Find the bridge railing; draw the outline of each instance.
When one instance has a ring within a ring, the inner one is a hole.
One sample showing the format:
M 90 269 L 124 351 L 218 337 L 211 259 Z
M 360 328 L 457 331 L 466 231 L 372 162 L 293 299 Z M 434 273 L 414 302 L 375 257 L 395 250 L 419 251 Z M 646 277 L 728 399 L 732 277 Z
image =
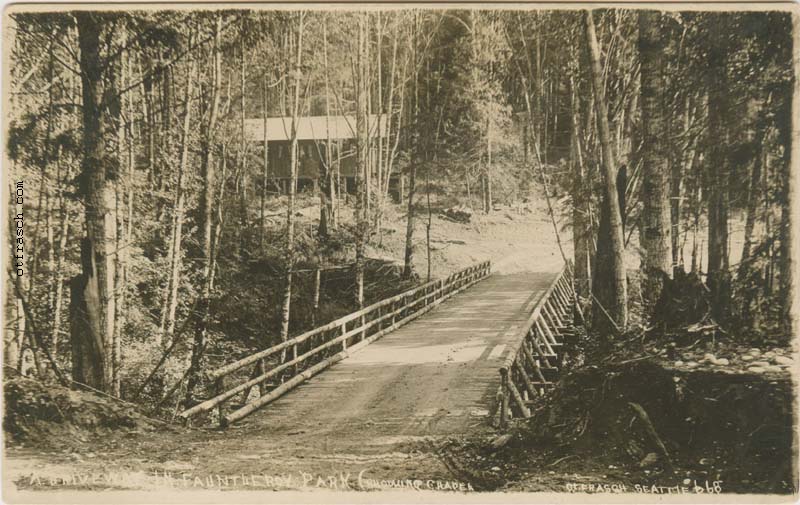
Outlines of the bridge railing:
M 454 273 L 444 279 L 432 281 L 376 303 L 297 336 L 207 373 L 206 378 L 213 386 L 214 396 L 180 413 L 179 416 L 185 419 L 218 408 L 221 425 L 225 426 L 246 416 L 281 396 L 326 368 L 346 357 L 355 350 L 375 340 L 420 316 L 448 298 L 487 277 L 491 271 L 491 263 L 486 261 Z M 240 394 L 242 395 L 241 407 L 226 415 L 224 408 L 225 402 Z M 248 379 L 234 384 L 234 373 L 249 366 L 253 367 Z M 253 400 L 248 402 L 251 390 L 257 386 L 261 394 Z
M 530 405 L 534 403 L 536 397 L 543 396 L 548 388 L 552 387 L 558 370 L 564 336 L 571 331 L 575 296 L 571 264 L 567 263 L 537 303 L 520 331 L 514 338 L 508 347 L 500 370 L 500 383 L 497 394 L 497 403 L 494 416 L 502 427 L 507 426 L 509 417 L 530 417 Z

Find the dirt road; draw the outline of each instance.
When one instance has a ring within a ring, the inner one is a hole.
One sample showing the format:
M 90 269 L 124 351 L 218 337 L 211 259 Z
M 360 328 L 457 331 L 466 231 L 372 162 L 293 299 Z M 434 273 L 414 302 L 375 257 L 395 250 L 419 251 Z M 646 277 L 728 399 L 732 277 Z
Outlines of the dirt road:
M 401 487 L 440 490 L 467 490 L 473 487 L 468 478 L 449 466 L 436 449 L 439 442 L 449 437 L 492 431 L 487 420 L 499 379 L 498 369 L 502 352 L 553 277 L 553 273 L 496 274 L 451 299 L 419 319 L 368 346 L 252 416 L 223 431 L 174 428 L 129 439 L 102 440 L 92 444 L 92 453 L 50 454 L 45 462 L 40 454 L 27 454 L 24 449 L 10 449 L 6 463 L 14 468 L 14 474 L 5 476 L 25 488 L 46 489 L 53 475 L 69 480 L 56 485 L 69 488 L 178 489 L 329 489 L 383 489 Z

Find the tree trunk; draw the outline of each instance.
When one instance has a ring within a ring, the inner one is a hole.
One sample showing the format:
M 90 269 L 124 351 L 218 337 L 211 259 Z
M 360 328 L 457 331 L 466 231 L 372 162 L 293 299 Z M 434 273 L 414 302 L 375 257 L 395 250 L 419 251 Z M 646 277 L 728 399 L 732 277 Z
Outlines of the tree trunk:
M 21 364 L 22 352 L 25 340 L 26 324 L 26 317 L 21 296 L 16 291 L 12 302 L 6 305 L 6 324 L 12 332 L 12 338 L 6 340 L 4 347 L 4 364 L 21 372 Z M 6 279 L 7 292 L 15 291 L 15 286 L 22 291 L 25 287 L 20 276 L 16 276 L 19 272 L 9 273 Z M 18 253 L 17 249 L 19 237 L 9 233 L 10 245 L 10 258 L 15 258 Z M 14 223 L 18 206 L 13 204 L 13 197 L 11 197 L 8 207 L 8 223 Z M 9 183 L 9 195 L 14 195 L 14 186 Z M 16 221 L 15 226 L 23 226 L 23 221 Z M 18 234 L 21 228 L 16 229 Z M 14 173 L 13 166 L 11 173 Z M 20 260 L 16 258 L 15 262 Z
M 81 242 L 81 261 L 84 272 L 70 279 L 70 302 L 69 311 L 72 363 L 72 379 L 100 390 L 110 390 L 110 381 L 106 382 L 105 368 L 110 366 L 110 357 L 106 353 L 102 335 L 100 334 L 96 323 L 98 303 L 96 289 L 97 280 L 92 281 L 94 267 L 91 256 L 91 239 L 83 238 Z
M 286 272 L 281 319 L 281 338 L 283 342 L 288 339 L 290 327 L 292 284 L 293 280 L 294 256 L 295 198 L 298 172 L 298 150 L 297 125 L 299 113 L 301 78 L 302 50 L 304 19 L 305 14 L 301 12 L 298 19 L 296 54 L 294 69 L 295 74 L 293 94 L 290 153 L 290 168 L 291 172 L 288 191 L 285 263 Z
M 368 96 L 369 92 L 367 52 L 367 13 L 360 13 L 359 18 L 359 29 L 356 84 L 357 88 L 357 104 L 356 127 L 357 132 L 356 147 L 357 165 L 356 174 L 356 260 L 355 264 L 356 286 L 355 302 L 360 309 L 363 305 L 364 269 L 365 251 L 367 238 L 368 214 L 369 158 L 368 113 Z
M 572 123 L 571 134 L 572 132 L 571 153 L 574 170 L 574 179 L 572 187 L 573 211 L 573 233 L 575 270 L 574 275 L 576 294 L 583 298 L 589 298 L 591 291 L 591 275 L 590 266 L 591 244 L 591 229 L 588 222 L 589 200 L 584 181 L 586 177 L 580 138 L 580 112 L 577 95 L 574 88 L 573 80 L 570 76 L 571 111 Z
M 414 249 L 413 236 L 415 225 L 415 217 L 414 200 L 416 188 L 416 177 L 417 167 L 420 151 L 419 112 L 419 67 L 416 63 L 418 56 L 419 14 L 414 12 L 412 28 L 409 32 L 408 44 L 412 47 L 414 65 L 413 82 L 413 97 L 414 101 L 413 108 L 409 108 L 409 113 L 412 117 L 411 122 L 417 130 L 412 138 L 411 157 L 409 165 L 409 176 L 407 192 L 407 210 L 404 264 L 403 277 L 408 280 L 415 276 L 413 260 Z
M 672 253 L 673 273 L 679 271 L 684 272 L 683 245 L 680 240 L 682 213 L 684 197 L 684 180 L 685 174 L 691 174 L 696 150 L 696 143 L 693 138 L 688 138 L 677 158 L 672 164 L 670 186 L 671 247 Z M 691 98 L 687 96 L 685 102 L 683 135 L 689 135 L 691 123 Z
M 185 106 L 181 136 L 181 147 L 179 164 L 177 170 L 174 200 L 173 228 L 170 261 L 170 268 L 164 318 L 162 344 L 167 348 L 171 346 L 175 328 L 177 306 L 178 302 L 178 292 L 181 280 L 182 258 L 182 234 L 184 207 L 184 179 L 188 165 L 191 119 L 191 102 L 193 90 L 195 65 L 192 59 L 187 76 L 184 99 Z
M 214 22 L 213 30 L 211 99 L 208 123 L 206 124 L 201 147 L 201 165 L 202 189 L 199 201 L 199 225 L 201 250 L 199 259 L 202 266 L 200 279 L 201 285 L 198 306 L 193 312 L 194 330 L 190 367 L 187 373 L 187 385 L 183 403 L 188 406 L 193 402 L 194 388 L 200 383 L 202 362 L 206 344 L 207 322 L 211 291 L 212 245 L 212 227 L 215 173 L 214 146 L 215 133 L 219 110 L 221 79 L 221 64 L 220 35 L 223 15 L 218 14 Z
M 486 177 L 485 171 L 481 170 L 479 177 L 481 189 L 481 208 L 484 213 L 488 213 L 488 205 Z
M 691 265 L 691 272 L 696 274 L 700 272 L 702 268 L 700 257 L 700 244 L 698 244 L 698 235 L 700 224 L 700 218 L 702 210 L 703 193 L 702 184 L 696 183 L 693 190 L 691 202 L 692 225 L 692 242 Z
M 240 106 L 241 110 L 240 135 L 240 150 L 239 155 L 240 159 L 241 181 L 240 208 L 240 214 L 241 234 L 239 244 L 240 257 L 246 247 L 246 236 L 245 232 L 249 226 L 248 189 L 249 183 L 248 170 L 247 172 L 248 162 L 247 157 L 249 144 L 246 137 L 246 82 L 247 78 L 246 63 L 246 53 L 244 33 L 243 28 L 242 39 L 240 46 Z
M 148 58 L 145 63 L 145 67 L 144 71 L 148 76 L 144 78 L 142 84 L 144 99 L 142 102 L 146 125 L 147 133 L 147 138 L 146 151 L 148 162 L 148 183 L 160 190 L 160 179 L 156 162 L 156 131 L 155 108 L 152 87 L 153 89 L 152 66 L 151 62 Z M 160 215 L 160 211 L 157 209 L 156 216 Z
M 712 314 L 719 323 L 726 320 L 729 314 L 730 290 L 729 257 L 728 250 L 728 223 L 729 201 L 728 189 L 729 169 L 727 158 L 727 151 L 730 145 L 729 133 L 723 113 L 730 106 L 726 68 L 727 58 L 726 42 L 722 33 L 714 32 L 709 53 L 709 70 L 708 135 L 712 140 L 708 160 L 709 173 L 706 182 L 708 190 L 708 286 L 711 292 L 712 304 Z M 720 16 L 713 19 L 719 24 L 715 27 L 718 31 L 727 32 L 724 17 Z
M 490 126 L 491 122 L 489 120 L 489 126 L 487 126 L 487 153 L 486 178 L 486 207 L 485 211 L 487 214 L 491 212 L 493 207 L 492 186 L 491 176 L 492 166 L 492 147 Z
M 87 235 L 81 244 L 82 274 L 72 280 L 73 323 L 70 328 L 73 345 L 73 359 L 76 364 L 74 379 L 106 392 L 112 388 L 114 328 L 116 305 L 115 288 L 117 227 L 114 182 L 116 175 L 107 165 L 105 140 L 107 126 L 111 121 L 105 99 L 114 95 L 115 90 L 104 88 L 103 70 L 106 65 L 100 58 L 103 23 L 99 14 L 91 12 L 76 12 L 79 38 L 83 105 L 82 112 L 84 158 L 82 164 L 82 175 Z
M 748 265 L 752 250 L 754 233 L 756 221 L 760 207 L 761 196 L 760 188 L 762 176 L 762 168 L 765 157 L 764 148 L 764 144 L 767 133 L 767 127 L 763 127 L 758 133 L 755 140 L 755 145 L 758 151 L 754 159 L 750 173 L 749 183 L 747 187 L 746 214 L 744 236 L 744 240 L 738 276 L 741 278 L 747 274 Z
M 767 128 L 763 127 L 757 134 L 755 141 L 757 152 L 750 171 L 750 177 L 747 189 L 746 212 L 743 249 L 741 258 L 737 272 L 737 283 L 741 290 L 740 294 L 737 298 L 740 319 L 757 332 L 761 326 L 762 312 L 759 307 L 761 299 L 761 284 L 757 278 L 760 273 L 751 260 L 751 252 L 756 221 L 760 208 L 759 204 L 761 197 L 760 188 L 763 163 L 765 159 L 765 140 Z
M 413 261 L 414 246 L 413 245 L 414 219 L 414 200 L 416 185 L 416 167 L 413 162 L 409 168 L 409 180 L 407 194 L 408 199 L 407 208 L 407 215 L 404 262 L 403 276 L 406 280 L 412 278 L 414 274 Z
M 69 233 L 70 223 L 66 197 L 66 182 L 60 182 L 71 180 L 71 171 L 68 165 L 66 175 L 62 178 L 59 170 L 57 181 L 60 186 L 58 205 L 61 217 L 58 226 L 58 244 L 54 251 L 55 259 L 55 266 L 52 273 L 53 281 L 50 303 L 53 321 L 51 327 L 51 354 L 57 357 L 57 348 L 61 331 L 61 312 L 63 299 L 64 269 L 66 249 Z M 57 159 L 61 157 L 60 150 Z
M 260 238 L 260 250 L 263 251 L 266 238 L 266 205 L 268 182 L 269 151 L 268 132 L 268 91 L 267 76 L 264 77 L 262 104 L 263 124 L 263 160 L 262 183 L 260 199 L 260 224 L 259 228 Z
M 381 12 L 376 10 L 375 36 L 376 40 L 375 93 L 377 104 L 377 121 L 376 130 L 378 134 L 374 142 L 374 147 L 370 147 L 371 158 L 370 171 L 375 170 L 375 208 L 373 214 L 373 225 L 382 240 L 381 224 L 385 202 L 383 190 L 384 182 L 384 159 L 383 155 L 384 139 L 379 130 L 380 124 L 384 117 L 383 100 L 382 61 L 382 45 L 383 39 L 381 17 Z M 372 100 L 369 101 L 369 113 L 372 114 Z
M 690 148 L 684 163 L 680 180 L 676 182 L 677 187 L 676 192 L 677 198 L 674 207 L 677 214 L 677 219 L 675 224 L 673 224 L 673 232 L 676 236 L 680 236 L 681 221 L 688 221 L 691 210 L 683 205 L 684 198 L 690 201 L 690 197 L 686 191 L 683 174 L 693 173 L 696 162 L 698 156 L 697 145 L 693 144 Z M 684 223 L 683 237 L 678 248 L 676 263 L 674 270 L 684 272 L 685 270 L 685 263 L 684 250 L 689 230 L 687 225 Z
M 426 174 L 425 178 L 426 186 L 427 213 L 426 234 L 426 245 L 427 253 L 426 257 L 427 261 L 427 282 L 430 282 L 432 277 L 431 241 L 432 215 L 430 185 L 430 164 L 426 169 Z
M 126 149 L 132 141 L 129 123 L 118 121 L 116 153 L 119 172 L 115 180 L 115 189 L 117 237 L 115 248 L 116 257 L 115 288 L 116 305 L 112 349 L 112 394 L 119 397 L 121 393 L 121 385 L 122 341 L 126 313 L 125 312 L 129 257 L 127 244 L 130 237 L 128 231 L 133 223 L 125 211 L 126 187 L 132 187 L 133 159 L 129 154 L 131 149 Z M 128 68 L 129 56 L 122 56 L 120 64 L 120 87 L 124 89 L 128 84 Z M 127 44 L 127 32 L 123 27 L 121 37 L 123 45 Z M 126 100 L 125 117 L 132 118 L 132 110 L 127 108 Z M 125 167 L 125 178 L 121 177 L 123 167 Z M 117 102 L 120 112 L 123 103 Z
M 764 295 L 768 297 L 772 295 L 774 262 L 773 208 L 773 203 L 770 198 L 765 198 L 763 204 L 764 234 L 769 240 L 766 253 L 767 261 L 764 267 L 764 280 L 763 287 Z M 768 155 L 763 167 L 764 175 L 762 182 L 764 195 L 768 195 L 770 190 L 770 183 L 773 177 L 769 156 Z
M 212 228 L 211 257 L 211 263 L 209 285 L 211 291 L 214 290 L 218 260 L 219 256 L 218 253 L 225 221 L 225 213 L 227 206 L 223 205 L 227 177 L 228 157 L 227 144 L 222 145 L 220 161 L 221 170 L 216 201 L 220 203 L 217 206 L 214 220 Z M 233 178 L 236 179 L 236 173 Z
M 323 23 L 323 59 L 325 71 L 325 116 L 326 126 L 325 157 L 324 161 L 320 163 L 319 182 L 320 214 L 320 221 L 318 233 L 321 238 L 326 238 L 329 234 L 333 219 L 333 202 L 332 185 L 333 181 L 331 176 L 333 172 L 332 155 L 332 140 L 330 134 L 330 101 L 327 34 L 327 23 Z
M 660 28 L 661 14 L 657 11 L 643 10 L 638 13 L 639 36 L 638 41 L 641 65 L 640 75 L 642 148 L 641 152 L 642 172 L 641 192 L 642 208 L 642 236 L 640 242 L 643 249 L 642 268 L 644 274 L 642 282 L 642 294 L 646 307 L 651 308 L 659 300 L 665 277 L 672 276 L 671 245 L 671 221 L 669 200 L 670 174 L 666 141 L 668 134 L 665 118 L 666 113 L 664 67 L 663 56 L 667 48 Z
M 620 209 L 617 184 L 616 164 L 612 149 L 605 96 L 601 72 L 600 51 L 595 32 L 595 27 L 591 11 L 587 10 L 585 14 L 585 25 L 587 42 L 591 64 L 590 68 L 594 92 L 596 113 L 602 150 L 602 169 L 604 184 L 604 209 L 608 214 L 608 227 L 604 229 L 601 217 L 601 224 L 598 236 L 598 247 L 593 286 L 595 296 L 593 314 L 594 326 L 603 332 L 610 333 L 609 326 L 615 326 L 615 330 L 624 331 L 627 324 L 627 295 L 626 274 L 623 261 L 624 247 L 622 216 Z M 601 249 L 601 243 L 608 248 Z M 602 250 L 607 257 L 600 255 Z
M 44 214 L 46 234 L 50 235 L 50 201 L 47 169 L 51 162 L 50 155 L 55 114 L 54 109 L 54 90 L 55 86 L 54 75 L 54 60 L 52 56 L 54 49 L 52 41 L 49 48 L 51 52 L 48 67 L 49 80 L 48 93 L 48 109 L 45 132 L 43 160 L 41 160 L 40 181 L 38 191 L 38 199 L 31 242 L 31 250 L 36 252 L 39 248 L 40 227 L 42 223 L 42 218 Z M 34 254 L 27 274 L 29 296 L 34 295 L 35 283 L 39 265 L 38 254 Z M 52 237 L 48 236 L 48 247 L 52 248 Z
M 796 224 L 792 231 L 791 202 L 796 196 L 796 179 L 793 175 L 792 168 L 797 166 L 800 161 L 800 143 L 796 135 L 800 128 L 800 80 L 795 75 L 791 105 L 792 129 L 794 134 L 783 172 L 783 188 L 781 204 L 782 219 L 780 240 L 781 244 L 781 279 L 780 284 L 782 308 L 782 326 L 787 339 L 794 335 L 792 331 L 792 310 L 793 282 L 792 259 L 794 254 L 792 240 L 797 230 Z M 792 13 L 793 34 L 793 60 L 796 73 L 800 59 L 800 15 L 796 12 Z

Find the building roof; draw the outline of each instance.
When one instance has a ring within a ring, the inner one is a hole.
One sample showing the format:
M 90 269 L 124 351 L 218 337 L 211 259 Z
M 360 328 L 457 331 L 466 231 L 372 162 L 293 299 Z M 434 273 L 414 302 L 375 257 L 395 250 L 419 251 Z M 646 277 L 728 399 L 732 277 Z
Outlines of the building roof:
M 298 118 L 297 131 L 297 140 L 305 140 L 350 139 L 355 138 L 356 122 L 355 116 L 308 116 Z M 278 117 L 276 118 L 267 118 L 267 141 L 287 141 L 291 140 L 292 117 Z M 264 118 L 245 120 L 245 133 L 247 140 L 255 142 L 264 142 Z M 379 136 L 386 137 L 387 115 L 380 115 L 374 114 L 368 116 L 368 124 L 370 132 L 370 137 L 375 138 Z

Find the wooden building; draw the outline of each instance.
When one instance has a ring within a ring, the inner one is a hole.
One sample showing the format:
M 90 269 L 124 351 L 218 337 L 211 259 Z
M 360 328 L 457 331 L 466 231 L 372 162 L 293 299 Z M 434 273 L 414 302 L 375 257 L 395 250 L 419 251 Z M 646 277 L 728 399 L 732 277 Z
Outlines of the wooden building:
M 329 165 L 334 172 L 341 191 L 350 193 L 354 191 L 357 165 L 355 144 L 356 120 L 354 116 L 307 116 L 298 118 L 297 127 L 298 151 L 298 191 L 317 187 L 320 175 L 325 172 L 323 165 L 327 151 L 326 144 L 330 143 L 331 160 Z M 290 178 L 290 153 L 292 118 L 288 117 L 249 119 L 245 121 L 245 133 L 247 140 L 258 147 L 250 152 L 250 165 L 264 169 L 264 145 L 267 144 L 267 177 L 279 191 L 286 192 Z M 371 177 L 375 177 L 377 169 L 377 147 L 379 138 L 386 141 L 387 116 L 369 115 L 368 122 L 371 155 L 369 159 Z M 390 175 L 390 192 L 398 192 L 399 172 Z

